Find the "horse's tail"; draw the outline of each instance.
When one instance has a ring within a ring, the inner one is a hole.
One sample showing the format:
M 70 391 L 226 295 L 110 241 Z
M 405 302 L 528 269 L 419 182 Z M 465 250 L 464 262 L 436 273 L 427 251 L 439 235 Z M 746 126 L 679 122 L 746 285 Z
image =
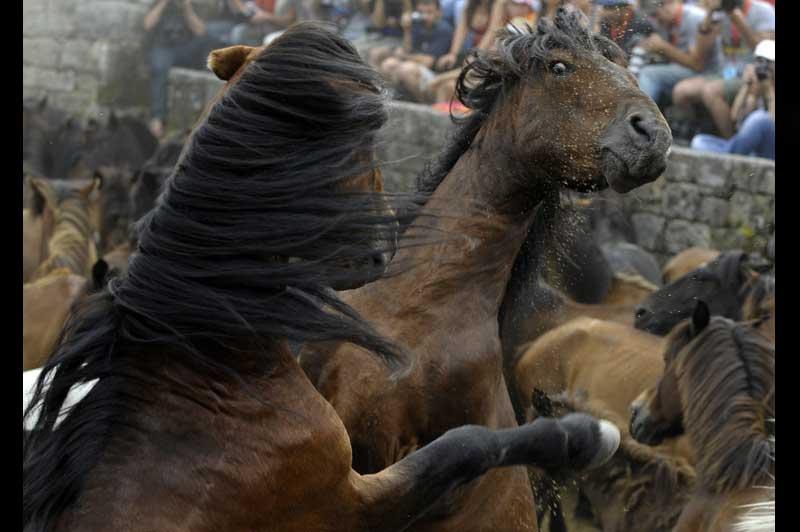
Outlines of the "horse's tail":
M 67 320 L 54 351 L 36 379 L 29 403 L 23 413 L 23 530 L 51 530 L 59 516 L 77 500 L 88 473 L 102 454 L 111 425 L 125 422 L 121 419 L 120 374 L 111 371 L 110 362 L 114 357 L 120 316 L 109 290 L 88 297 Z

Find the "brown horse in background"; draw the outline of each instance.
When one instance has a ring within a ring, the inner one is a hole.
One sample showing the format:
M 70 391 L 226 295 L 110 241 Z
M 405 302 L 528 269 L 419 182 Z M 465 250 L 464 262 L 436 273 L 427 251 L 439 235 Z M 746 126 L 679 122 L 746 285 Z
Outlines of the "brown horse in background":
M 627 431 L 627 419 L 622 418 L 602 405 L 588 400 L 581 393 L 571 397 L 564 393 L 549 397 L 537 390 L 533 397 L 533 406 L 526 416 L 529 422 L 543 416 L 550 417 L 579 412 L 607 419 L 622 429 L 622 438 L 618 450 L 608 462 L 597 468 L 569 479 L 562 479 L 560 491 L 570 490 L 575 482 L 590 504 L 594 520 L 603 532 L 628 532 L 632 531 L 665 532 L 672 531 L 694 488 L 696 476 L 694 469 L 684 458 L 661 452 L 652 447 L 636 442 Z
M 349 436 L 332 406 L 314 389 L 289 350 L 289 342 L 352 341 L 401 372 L 405 357 L 329 291 L 370 282 L 383 267 L 375 262 L 392 248 L 397 222 L 384 195 L 375 193 L 381 179 L 372 159 L 378 131 L 388 119 L 380 77 L 366 66 L 349 43 L 322 25 L 301 22 L 261 49 L 238 47 L 214 52 L 210 67 L 228 82 L 200 120 L 158 205 L 139 223 L 139 247 L 129 264 L 129 275 L 112 280 L 107 289 L 87 300 L 67 324 L 62 342 L 41 372 L 25 417 L 36 418 L 23 442 L 23 528 L 27 530 L 326 531 L 400 532 L 412 526 L 440 500 L 452 498 L 459 488 L 492 468 L 527 464 L 556 469 L 593 467 L 615 452 L 620 433 L 612 426 L 581 414 L 505 430 L 473 426 L 456 428 L 389 468 L 369 476 L 353 472 Z M 97 380 L 93 387 L 54 428 L 70 389 Z
M 669 284 L 695 270 L 699 269 L 715 259 L 719 256 L 720 251 L 712 249 L 699 247 L 691 247 L 679 253 L 667 262 L 662 271 L 664 284 Z
M 94 240 L 97 226 L 97 213 L 92 196 L 99 184 L 99 180 L 95 179 L 87 183 L 81 182 L 67 183 L 35 178 L 30 178 L 30 184 L 35 189 L 33 209 L 23 211 L 23 281 L 41 279 L 52 271 L 64 268 L 77 275 L 88 276 L 97 258 L 97 251 Z
M 391 275 L 342 298 L 414 357 L 409 373 L 396 379 L 364 349 L 341 343 L 305 347 L 299 359 L 311 380 L 341 416 L 353 445 L 353 467 L 360 472 L 378 471 L 437 438 L 451 428 L 466 423 L 498 428 L 517 425 L 503 377 L 498 312 L 515 258 L 541 205 L 559 203 L 558 188 L 589 190 L 609 185 L 621 193 L 654 179 L 662 172 L 671 135 L 659 111 L 623 68 L 608 58 L 617 59 L 620 51 L 603 38 L 590 36 L 575 14 L 561 10 L 553 23 L 543 20 L 532 34 L 503 35 L 496 52 L 479 53 L 464 71 L 459 82 L 459 98 L 474 110 L 435 170 L 420 188 L 431 196 L 415 223 L 404 233 Z M 524 467 L 493 471 L 448 501 L 417 526 L 417 530 L 536 530 L 533 499 Z M 408 247 L 433 230 L 442 240 L 432 245 Z
M 745 505 L 762 502 L 770 498 L 774 480 L 775 357 L 774 346 L 748 322 L 739 323 L 717 316 L 711 317 L 709 306 L 699 300 L 691 318 L 676 326 L 666 339 L 664 350 L 665 369 L 659 381 L 644 392 L 632 406 L 631 433 L 637 441 L 650 445 L 657 445 L 666 437 L 686 433 L 696 454 L 697 485 L 674 530 L 678 532 L 719 532 L 731 530 L 746 510 Z

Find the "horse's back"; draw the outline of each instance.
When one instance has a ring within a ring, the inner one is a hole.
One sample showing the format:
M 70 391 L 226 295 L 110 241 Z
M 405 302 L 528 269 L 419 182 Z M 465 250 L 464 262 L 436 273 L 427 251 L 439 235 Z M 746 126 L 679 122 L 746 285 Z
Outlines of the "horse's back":
M 22 216 L 23 237 L 22 242 L 23 272 L 23 283 L 31 279 L 39 264 L 41 256 L 42 242 L 43 220 L 41 216 L 35 216 L 32 210 L 28 209 L 22 209 Z
M 662 271 L 664 284 L 668 284 L 701 267 L 710 262 L 719 256 L 720 252 L 713 249 L 698 247 L 691 247 L 678 254 L 666 263 Z
M 53 272 L 37 281 L 23 285 L 23 371 L 40 367 L 44 364 L 55 346 L 57 339 L 73 305 L 85 291 L 86 278 L 62 269 Z
M 623 417 L 627 415 L 629 404 L 649 385 L 656 381 L 663 365 L 660 356 L 661 339 L 619 323 L 583 317 L 571 321 L 545 334 L 527 348 L 516 369 L 520 395 L 528 402 L 534 387 L 548 393 L 586 393 L 591 400 L 600 401 Z

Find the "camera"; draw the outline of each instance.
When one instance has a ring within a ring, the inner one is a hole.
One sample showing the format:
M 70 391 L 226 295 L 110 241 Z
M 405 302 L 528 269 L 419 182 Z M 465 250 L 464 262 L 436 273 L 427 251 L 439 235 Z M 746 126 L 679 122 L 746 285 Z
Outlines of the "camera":
M 727 12 L 731 11 L 738 7 L 739 8 L 743 8 L 743 0 L 721 0 L 721 9 Z
M 769 76 L 769 63 L 766 61 L 758 61 L 755 65 L 755 73 L 758 80 L 762 81 L 766 80 Z
M 411 13 L 411 20 L 415 22 L 417 21 L 421 21 L 423 18 L 423 14 L 417 11 L 415 11 Z

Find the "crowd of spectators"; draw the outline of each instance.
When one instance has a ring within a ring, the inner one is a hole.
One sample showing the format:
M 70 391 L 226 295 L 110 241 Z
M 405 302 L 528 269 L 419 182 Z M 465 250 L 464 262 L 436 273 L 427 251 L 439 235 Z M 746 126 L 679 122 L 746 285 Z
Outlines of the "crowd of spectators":
M 472 50 L 493 48 L 496 33 L 504 27 L 521 31 L 542 19 L 551 18 L 562 5 L 583 12 L 587 26 L 616 42 L 629 56 L 629 70 L 637 77 L 640 87 L 662 108 L 671 123 L 676 141 L 697 149 L 774 158 L 775 0 L 255 0 L 218 0 L 206 20 L 197 15 L 193 0 L 155 0 L 144 21 L 151 38 L 149 50 L 153 104 L 151 130 L 159 137 L 163 132 L 166 109 L 167 71 L 173 66 L 203 68 L 209 50 L 234 44 L 261 45 L 298 20 L 321 19 L 336 22 L 386 80 L 397 98 L 428 104 L 445 111 L 459 111 L 453 99 L 456 78 Z

